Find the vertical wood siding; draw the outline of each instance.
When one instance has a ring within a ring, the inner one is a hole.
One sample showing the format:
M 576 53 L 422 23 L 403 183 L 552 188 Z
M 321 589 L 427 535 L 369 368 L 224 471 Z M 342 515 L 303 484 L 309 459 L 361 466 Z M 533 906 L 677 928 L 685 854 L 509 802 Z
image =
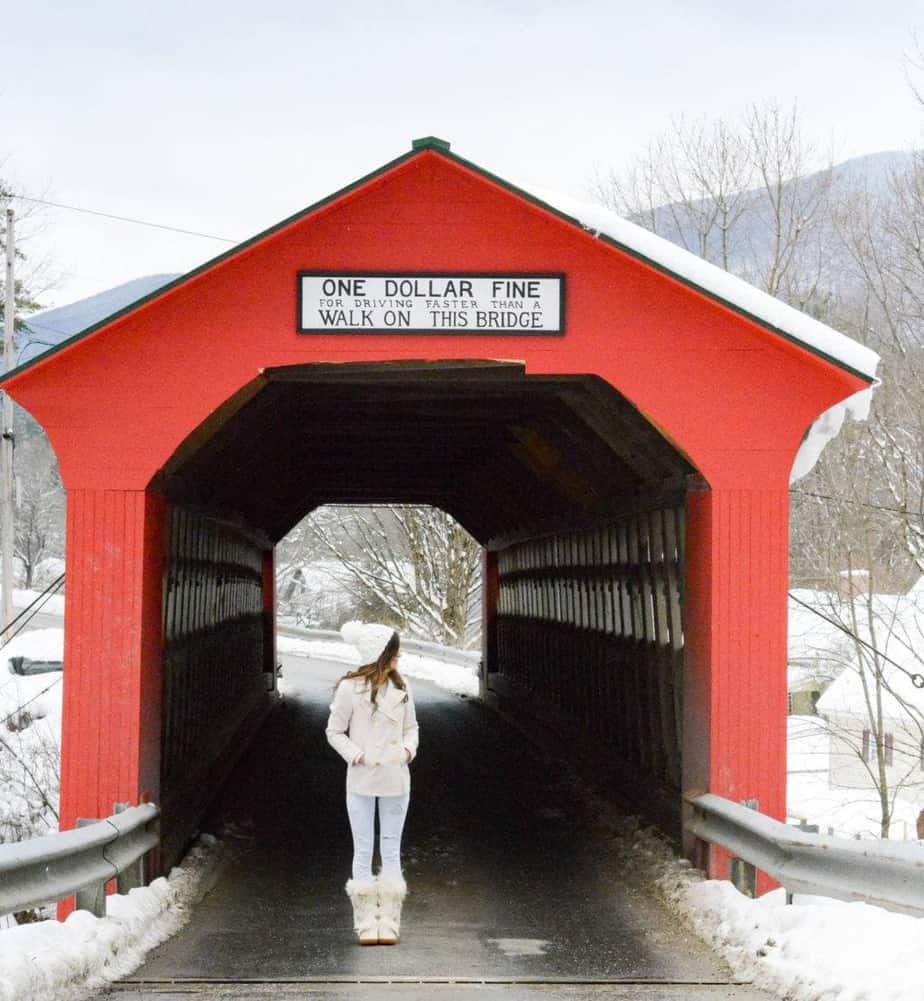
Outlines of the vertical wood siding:
M 498 553 L 497 662 L 488 684 L 503 694 L 524 700 L 533 711 L 599 751 L 607 749 L 622 762 L 624 773 L 635 775 L 638 787 L 671 793 L 678 818 L 681 775 L 685 515 L 682 504 L 662 509 L 638 512 L 599 529 L 552 536 L 513 545 Z
M 786 773 L 786 602 L 788 567 L 788 493 L 786 489 L 716 489 L 688 495 L 690 547 L 687 566 L 688 622 L 685 691 L 684 789 L 712 792 L 738 802 L 755 801 L 761 811 L 781 820 L 785 817 Z M 719 879 L 727 876 L 727 855 L 719 850 L 710 852 L 709 873 Z
M 225 750 L 224 744 L 242 717 L 265 693 L 265 662 L 264 551 L 234 526 L 176 506 L 170 508 L 168 564 L 163 606 L 165 662 L 164 681 L 164 729 L 162 759 L 162 784 L 168 791 Z
M 62 796 L 60 819 L 62 829 L 73 827 L 78 817 L 108 817 L 115 802 L 138 802 L 141 796 L 157 798 L 160 737 L 160 670 L 159 617 L 163 560 L 163 500 L 144 491 L 72 490 L 68 492 L 67 525 L 68 566 L 65 605 L 66 632 L 62 742 Z

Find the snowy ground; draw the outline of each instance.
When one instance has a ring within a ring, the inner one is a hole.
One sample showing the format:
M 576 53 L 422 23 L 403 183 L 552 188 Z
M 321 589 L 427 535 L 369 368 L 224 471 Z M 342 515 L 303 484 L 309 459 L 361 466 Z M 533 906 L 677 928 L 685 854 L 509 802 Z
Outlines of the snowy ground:
M 3 753 L 0 757 L 0 841 L 17 841 L 50 833 L 58 830 L 57 809 L 59 774 L 62 696 L 62 672 L 20 676 L 10 672 L 9 661 L 10 657 L 23 656 L 36 660 L 61 660 L 64 635 L 62 629 L 43 629 L 20 634 L 0 651 L 0 738 Z
M 437 660 L 402 651 L 400 661 L 400 672 L 407 677 L 426 680 L 451 693 L 469 696 L 477 696 L 479 691 L 478 677 L 474 670 L 464 666 L 447 664 Z M 356 651 L 347 644 L 332 640 L 310 640 L 281 636 L 277 638 L 277 652 L 321 658 L 328 660 L 341 661 L 346 665 L 356 666 L 360 663 Z M 281 691 L 286 692 L 286 682 L 284 674 L 280 686 Z
M 829 738 L 823 722 L 819 717 L 790 716 L 788 722 L 787 822 L 817 825 L 820 833 L 846 838 L 858 837 L 875 839 L 880 836 L 881 805 L 876 790 L 836 787 L 829 787 L 828 772 Z M 910 799 L 895 797 L 890 836 L 892 840 L 916 840 L 916 821 L 922 805 Z
M 609 825 L 615 857 L 631 867 L 698 934 L 728 961 L 736 975 L 791 1001 L 920 1001 L 924 996 L 924 920 L 893 914 L 872 906 L 805 897 L 788 907 L 782 890 L 755 901 L 742 896 L 728 882 L 708 881 L 673 853 L 660 834 L 614 813 L 606 804 L 597 803 L 603 823 Z M 200 888 L 228 846 L 209 838 L 168 877 L 122 897 L 110 897 L 104 920 L 77 911 L 65 922 L 46 921 L 0 930 L 0 1001 L 82 998 L 140 965 L 146 952 L 181 927 Z M 4 717 L 27 704 L 40 719 L 11 738 L 25 738 L 40 721 L 52 735 L 60 733 L 60 674 L 21 678 L 6 674 L 7 664 L 0 660 L 0 709 Z M 818 743 L 813 721 L 793 723 L 796 740 L 791 757 L 790 816 L 816 818 L 826 790 L 826 780 L 818 774 Z M 476 695 L 478 682 L 471 670 L 404 653 L 400 669 L 410 678 L 425 678 L 453 693 Z M 279 638 L 279 652 L 356 663 L 355 653 L 339 642 Z M 2 654 L 51 659 L 60 648 L 60 630 L 44 630 L 20 636 L 19 647 L 8 646 Z M 284 673 L 279 684 L 283 693 L 297 690 Z M 826 803 L 824 817 L 848 806 Z
M 183 864 L 147 886 L 107 897 L 107 917 L 98 919 L 86 911 L 75 911 L 63 922 L 47 920 L 6 928 L 0 932 L 0 1001 L 78 1001 L 91 996 L 114 981 L 139 968 L 147 952 L 177 932 L 189 919 L 192 907 L 209 885 L 216 868 L 234 852 L 228 843 L 204 834 L 183 860 Z
M 676 858 L 657 831 L 639 828 L 634 820 L 615 817 L 613 845 L 631 867 L 655 888 L 667 905 L 728 962 L 735 975 L 790 1001 L 920 1001 L 924 996 L 924 919 L 894 914 L 871 905 L 839 902 L 826 898 L 797 896 L 794 905 L 786 905 L 784 890 L 776 890 L 754 901 L 742 895 L 727 881 L 706 880 L 684 860 Z

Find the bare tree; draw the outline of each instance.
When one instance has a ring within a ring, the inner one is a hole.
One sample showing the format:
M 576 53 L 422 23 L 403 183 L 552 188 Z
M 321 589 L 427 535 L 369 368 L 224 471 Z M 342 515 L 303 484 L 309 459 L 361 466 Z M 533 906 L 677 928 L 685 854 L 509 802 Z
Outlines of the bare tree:
M 753 179 L 753 166 L 748 155 L 744 136 L 726 121 L 689 120 L 681 117 L 674 119 L 668 132 L 652 141 L 644 153 L 622 174 L 612 170 L 597 178 L 593 186 L 595 197 L 608 207 L 725 269 L 730 269 L 740 223 L 748 208 L 747 191 Z
M 463 646 L 473 606 L 472 597 L 480 585 L 480 546 L 450 515 L 431 507 L 390 505 L 364 508 L 331 507 L 307 518 L 303 530 L 315 549 L 336 561 L 337 569 L 332 575 L 353 598 L 354 607 L 380 613 L 385 620 L 414 636 L 446 644 Z
M 833 177 L 829 159 L 823 160 L 803 136 L 796 106 L 786 109 L 773 102 L 750 105 L 739 118 L 692 121 L 679 117 L 625 171 L 611 171 L 597 178 L 591 187 L 597 199 L 621 214 L 706 259 L 801 308 L 817 308 L 830 262 L 820 240 L 826 224 Z
M 911 677 L 924 671 L 924 654 L 919 645 L 924 636 L 924 587 L 916 587 L 906 594 L 893 595 L 877 593 L 875 575 L 849 565 L 841 575 L 842 587 L 839 591 L 814 592 L 811 603 L 815 611 L 839 626 L 849 638 L 848 644 L 832 643 L 827 653 L 835 662 L 836 680 L 817 705 L 833 743 L 832 776 L 835 785 L 874 790 L 879 806 L 879 836 L 889 837 L 899 796 L 917 800 L 924 791 L 924 776 L 919 768 L 924 737 L 924 701 Z
M 755 218 L 749 230 L 750 244 L 749 279 L 769 293 L 803 309 L 817 297 L 825 271 L 826 253 L 817 238 L 830 220 L 829 212 L 833 175 L 830 157 L 820 167 L 817 151 L 803 136 L 796 106 L 784 109 L 774 102 L 751 105 L 746 111 L 744 125 L 747 155 L 758 181 L 757 192 L 749 207 Z
M 43 562 L 51 556 L 64 560 L 64 492 L 54 455 L 44 433 L 17 435 L 15 486 L 15 555 L 22 568 L 22 583 L 25 588 L 32 588 L 37 582 L 37 574 Z
M 835 216 L 838 234 L 848 255 L 854 325 L 862 328 L 865 337 L 882 355 L 881 377 L 884 385 L 877 391 L 867 431 L 874 448 L 875 479 L 880 488 L 871 500 L 893 513 L 893 529 L 918 572 L 924 572 L 924 251 L 924 158 L 915 154 L 909 167 L 893 171 L 884 192 L 862 190 L 846 193 Z

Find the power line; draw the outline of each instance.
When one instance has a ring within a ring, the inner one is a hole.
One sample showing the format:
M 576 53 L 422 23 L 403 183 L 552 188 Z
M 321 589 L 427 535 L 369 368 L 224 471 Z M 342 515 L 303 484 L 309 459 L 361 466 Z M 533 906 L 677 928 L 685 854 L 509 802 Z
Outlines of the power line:
M 21 200 L 110 219 L 207 239 L 233 244 L 239 243 L 241 241 L 233 239 L 153 222 L 100 211 L 18 194 L 12 194 L 11 197 Z
M 908 676 L 915 688 L 924 689 L 924 675 L 910 671 L 889 657 L 874 646 L 853 632 L 841 622 L 827 616 L 811 605 L 797 597 L 790 590 L 788 594 L 789 598 L 845 633 L 852 639 L 870 650 L 876 655 Z
M 909 517 L 914 517 L 919 518 L 924 516 L 921 512 L 911 511 L 904 509 L 874 504 L 868 502 L 814 492 L 796 489 L 792 489 L 791 492 L 799 495 L 832 501 L 842 504 L 851 504 L 855 506 L 860 506 L 876 510 L 899 514 Z

